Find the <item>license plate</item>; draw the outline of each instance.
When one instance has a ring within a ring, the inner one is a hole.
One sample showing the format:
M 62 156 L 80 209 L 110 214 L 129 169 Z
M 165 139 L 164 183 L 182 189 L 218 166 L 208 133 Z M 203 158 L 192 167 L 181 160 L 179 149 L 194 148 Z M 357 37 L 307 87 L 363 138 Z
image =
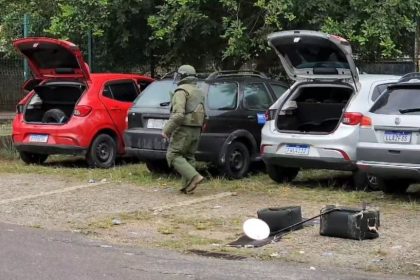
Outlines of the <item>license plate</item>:
M 48 135 L 31 134 L 29 137 L 29 142 L 35 142 L 46 143 L 48 140 Z
M 309 155 L 309 145 L 286 145 L 286 154 L 307 155 L 308 153 Z
M 385 131 L 384 136 L 384 141 L 390 143 L 410 143 L 411 141 L 411 132 L 399 131 Z
M 162 129 L 168 120 L 164 119 L 149 119 L 148 118 L 146 127 L 149 128 L 158 129 Z

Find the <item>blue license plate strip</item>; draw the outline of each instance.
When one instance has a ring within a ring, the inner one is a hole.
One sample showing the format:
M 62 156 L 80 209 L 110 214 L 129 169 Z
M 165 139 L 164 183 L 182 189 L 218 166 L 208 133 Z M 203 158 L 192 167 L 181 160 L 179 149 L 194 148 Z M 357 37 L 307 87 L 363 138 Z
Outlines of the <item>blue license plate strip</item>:
M 286 147 L 286 154 L 306 155 L 309 154 L 310 145 L 296 144 L 287 144 Z

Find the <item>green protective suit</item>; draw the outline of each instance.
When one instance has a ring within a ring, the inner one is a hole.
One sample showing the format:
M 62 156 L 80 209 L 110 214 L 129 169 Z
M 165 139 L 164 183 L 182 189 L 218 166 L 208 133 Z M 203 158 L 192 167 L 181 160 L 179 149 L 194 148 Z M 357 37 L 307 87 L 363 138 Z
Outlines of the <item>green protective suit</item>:
M 205 117 L 204 96 L 203 92 L 196 86 L 197 79 L 192 77 L 187 77 L 180 81 L 172 96 L 171 105 L 171 115 L 169 120 L 163 128 L 163 132 L 170 137 L 170 140 L 166 156 L 169 166 L 173 166 L 176 171 L 182 176 L 182 187 L 186 187 L 191 181 L 193 177 L 199 174 L 195 168 L 195 153 L 198 147 L 199 139 L 201 132 L 201 128 L 204 122 Z

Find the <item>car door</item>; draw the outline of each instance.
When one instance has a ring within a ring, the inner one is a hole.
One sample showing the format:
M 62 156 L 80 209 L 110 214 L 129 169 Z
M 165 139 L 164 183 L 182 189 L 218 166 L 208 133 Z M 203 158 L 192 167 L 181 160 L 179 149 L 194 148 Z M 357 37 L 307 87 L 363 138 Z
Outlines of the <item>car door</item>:
M 126 119 L 127 113 L 129 109 L 132 105 L 132 103 L 139 93 L 138 88 L 134 80 L 116 80 L 105 83 L 101 96 L 101 100 L 106 108 L 121 138 L 126 127 Z
M 274 101 L 270 94 L 268 89 L 264 82 L 258 81 L 253 82 L 245 82 L 242 86 L 242 104 L 244 116 L 244 120 L 243 127 L 250 131 L 256 140 L 258 145 L 260 144 L 261 140 L 261 129 L 265 122 L 265 113 Z

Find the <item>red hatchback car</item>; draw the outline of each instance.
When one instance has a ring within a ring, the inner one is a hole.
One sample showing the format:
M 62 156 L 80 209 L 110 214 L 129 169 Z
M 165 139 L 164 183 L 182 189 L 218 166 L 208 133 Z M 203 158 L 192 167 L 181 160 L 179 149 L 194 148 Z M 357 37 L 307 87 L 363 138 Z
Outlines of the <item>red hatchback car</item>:
M 31 91 L 17 104 L 17 112 L 13 122 L 13 139 L 14 145 L 19 152 L 22 160 L 27 163 L 43 163 L 50 154 L 60 154 L 85 155 L 89 165 L 93 167 L 107 168 L 113 166 L 117 155 L 124 153 L 123 133 L 126 128 L 126 121 L 127 111 L 142 89 L 152 82 L 152 78 L 136 74 L 91 73 L 78 47 L 71 42 L 49 38 L 33 38 L 16 39 L 13 44 L 28 60 L 34 78 L 25 84 L 24 88 Z

